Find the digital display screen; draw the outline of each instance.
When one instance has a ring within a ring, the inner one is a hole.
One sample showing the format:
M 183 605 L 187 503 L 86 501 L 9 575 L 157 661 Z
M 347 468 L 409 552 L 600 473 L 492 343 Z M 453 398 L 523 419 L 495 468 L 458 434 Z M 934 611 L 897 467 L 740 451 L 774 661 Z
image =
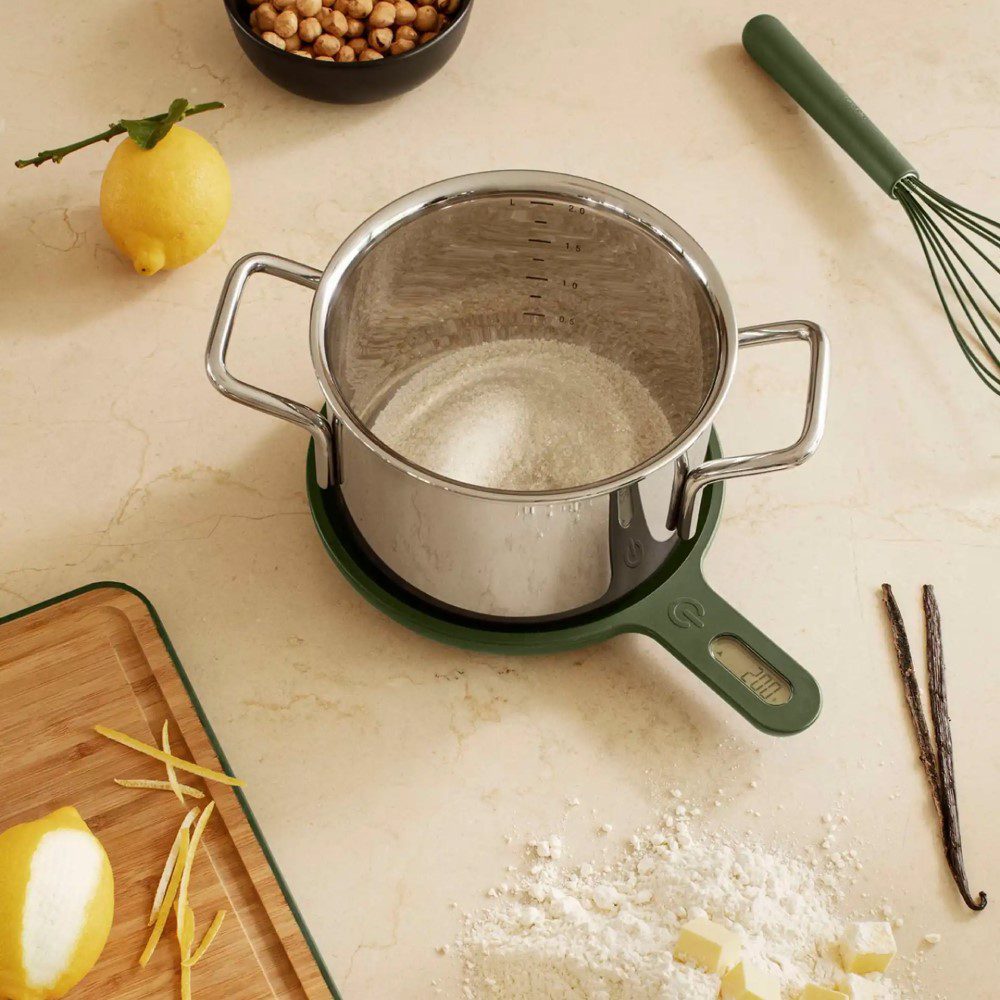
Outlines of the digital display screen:
M 792 698 L 792 687 L 786 679 L 741 641 L 730 635 L 721 635 L 712 640 L 710 647 L 713 656 L 717 661 L 765 704 L 777 706 L 785 704 Z

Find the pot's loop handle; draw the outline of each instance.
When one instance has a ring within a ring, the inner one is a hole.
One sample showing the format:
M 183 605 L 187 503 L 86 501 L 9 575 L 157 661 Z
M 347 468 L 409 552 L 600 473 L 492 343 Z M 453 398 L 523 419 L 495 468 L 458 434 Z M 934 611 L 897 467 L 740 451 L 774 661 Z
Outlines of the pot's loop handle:
M 776 451 L 721 458 L 707 461 L 688 472 L 681 491 L 677 525 L 682 538 L 691 539 L 695 532 L 698 495 L 707 485 L 727 479 L 776 471 L 800 465 L 814 453 L 823 435 L 826 415 L 829 377 L 829 341 L 819 326 L 809 321 L 788 321 L 750 327 L 740 330 L 739 343 L 740 348 L 797 340 L 809 342 L 811 354 L 809 381 L 803 430 L 797 441 L 790 446 Z
M 269 274 L 315 290 L 322 275 L 320 271 L 306 265 L 270 254 L 258 253 L 247 255 L 235 264 L 229 273 L 220 299 L 206 351 L 206 366 L 209 379 L 218 391 L 228 398 L 268 414 L 288 421 L 308 430 L 314 439 L 316 451 L 316 475 L 318 485 L 325 490 L 334 480 L 334 447 L 331 425 L 320 413 L 303 404 L 237 379 L 226 366 L 226 356 L 241 295 L 250 276 L 258 272 Z
M 724 600 L 705 581 L 697 564 L 688 569 L 684 565 L 669 581 L 633 608 L 627 628 L 654 638 L 757 728 L 775 736 L 794 735 L 808 728 L 819 715 L 822 704 L 820 688 L 811 674 Z

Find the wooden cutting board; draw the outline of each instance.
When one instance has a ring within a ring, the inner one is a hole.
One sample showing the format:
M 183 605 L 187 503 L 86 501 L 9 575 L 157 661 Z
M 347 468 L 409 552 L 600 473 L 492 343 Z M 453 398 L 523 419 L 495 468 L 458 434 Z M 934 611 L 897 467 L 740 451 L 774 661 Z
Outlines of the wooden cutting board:
M 229 770 L 153 609 L 139 593 L 119 584 L 98 584 L 0 620 L 0 829 L 40 817 L 63 805 L 75 805 L 108 851 L 115 876 L 116 917 L 109 942 L 95 970 L 69 995 L 74 1000 L 142 1000 L 180 996 L 179 958 L 172 918 L 151 962 L 144 971 L 136 964 L 148 936 L 147 917 L 164 862 L 185 809 L 171 793 L 122 789 L 113 778 L 164 778 L 163 765 L 96 735 L 94 723 L 121 730 L 147 743 L 156 743 L 164 720 L 169 719 L 174 754 L 217 770 Z M 206 792 L 206 798 L 186 806 L 217 803 L 193 871 L 191 897 L 199 940 L 219 908 L 230 912 L 210 951 L 194 970 L 194 997 L 209 1000 L 253 1000 L 339 997 L 273 867 L 242 792 L 180 775 L 180 779 Z

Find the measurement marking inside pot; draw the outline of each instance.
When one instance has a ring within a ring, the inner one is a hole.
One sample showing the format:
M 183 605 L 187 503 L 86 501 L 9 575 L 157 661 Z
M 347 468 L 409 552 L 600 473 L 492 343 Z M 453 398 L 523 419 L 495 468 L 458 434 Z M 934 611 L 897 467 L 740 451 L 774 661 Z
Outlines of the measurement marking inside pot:
M 543 297 L 541 294 L 533 293 L 535 294 L 531 294 L 528 296 L 534 299 L 540 299 Z
M 554 203 L 550 201 L 536 200 L 532 200 L 529 204 L 538 205 L 544 205 L 552 207 Z
M 534 262 L 543 262 L 546 260 L 543 258 L 532 258 L 533 263 Z
M 525 275 L 526 279 L 531 280 L 542 281 L 546 282 L 549 280 L 547 277 L 534 275 Z
M 525 316 L 536 317 L 544 318 L 546 314 L 539 312 L 526 311 L 522 314 Z
M 548 225 L 548 221 L 544 220 L 536 219 L 533 223 L 540 225 Z
M 547 244 L 551 244 L 553 241 L 549 239 L 535 238 L 528 238 L 528 242 Z

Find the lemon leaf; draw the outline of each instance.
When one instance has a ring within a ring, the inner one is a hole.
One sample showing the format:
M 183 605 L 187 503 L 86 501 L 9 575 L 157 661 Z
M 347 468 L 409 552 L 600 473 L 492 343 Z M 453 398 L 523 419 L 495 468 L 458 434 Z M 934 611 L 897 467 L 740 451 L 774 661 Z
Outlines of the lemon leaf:
M 121 123 L 127 131 L 129 136 L 141 149 L 151 149 L 167 134 L 172 126 L 183 119 L 190 105 L 189 100 L 180 98 L 173 101 L 165 115 L 135 120 L 131 119 L 122 119 Z

